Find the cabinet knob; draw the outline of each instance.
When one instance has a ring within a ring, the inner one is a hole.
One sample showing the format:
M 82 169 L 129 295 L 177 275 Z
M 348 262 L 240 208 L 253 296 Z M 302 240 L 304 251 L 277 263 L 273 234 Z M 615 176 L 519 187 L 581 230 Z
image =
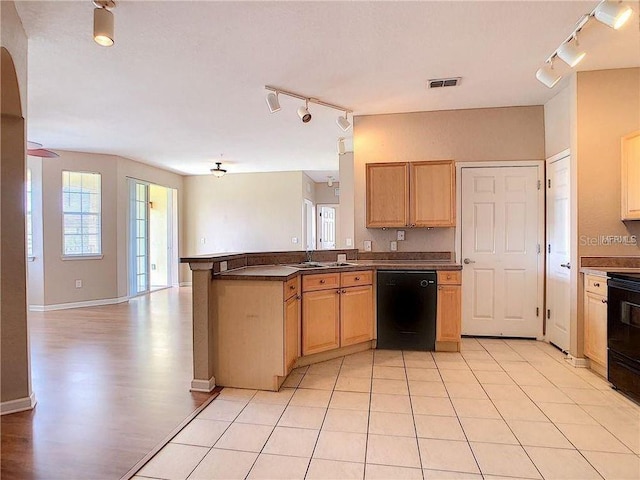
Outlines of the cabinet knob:
M 294 290 L 295 288 L 295 286 L 293 285 L 291 285 L 289 286 L 290 290 Z
M 608 303 L 607 299 L 603 299 L 600 301 L 604 304 Z
M 340 294 L 342 292 L 338 289 L 336 292 L 336 294 Z
M 596 287 L 600 287 L 600 283 L 598 282 L 594 282 L 594 286 Z
M 358 277 L 357 275 L 355 278 L 356 281 L 359 281 L 360 279 L 359 275 Z
M 324 278 L 323 280 L 322 278 L 319 283 L 322 284 L 326 283 L 325 282 Z
M 449 274 L 447 274 L 446 277 L 448 280 L 451 279 L 451 275 Z
M 344 289 L 340 292 L 342 293 L 346 293 L 346 290 Z

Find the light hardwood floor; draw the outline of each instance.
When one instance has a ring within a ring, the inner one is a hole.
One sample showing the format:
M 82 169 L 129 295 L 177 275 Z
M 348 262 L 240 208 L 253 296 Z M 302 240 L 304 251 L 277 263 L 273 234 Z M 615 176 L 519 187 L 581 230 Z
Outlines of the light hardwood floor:
M 209 395 L 189 392 L 192 370 L 191 289 L 182 287 L 157 291 L 124 304 L 41 313 L 29 312 L 33 388 L 38 403 L 34 411 L 2 416 L 1 475 L 2 480 L 38 478 L 42 479 L 119 478 L 139 461 L 200 405 L 208 399 Z

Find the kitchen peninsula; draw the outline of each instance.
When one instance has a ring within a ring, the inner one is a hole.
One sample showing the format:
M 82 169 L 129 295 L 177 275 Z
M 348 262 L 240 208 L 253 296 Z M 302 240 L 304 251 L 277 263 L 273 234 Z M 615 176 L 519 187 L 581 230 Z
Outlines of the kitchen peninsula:
M 313 251 L 313 262 L 308 262 L 305 253 L 300 251 L 261 253 L 212 254 L 180 258 L 182 263 L 188 263 L 192 272 L 193 298 L 193 355 L 194 377 L 190 388 L 195 391 L 211 391 L 216 385 L 277 391 L 291 369 L 368 349 L 375 348 L 375 282 L 377 270 L 408 270 L 436 271 L 438 276 L 438 302 L 436 328 L 436 350 L 458 351 L 460 339 L 461 266 L 453 262 L 453 254 L 449 252 L 361 252 L 353 250 Z

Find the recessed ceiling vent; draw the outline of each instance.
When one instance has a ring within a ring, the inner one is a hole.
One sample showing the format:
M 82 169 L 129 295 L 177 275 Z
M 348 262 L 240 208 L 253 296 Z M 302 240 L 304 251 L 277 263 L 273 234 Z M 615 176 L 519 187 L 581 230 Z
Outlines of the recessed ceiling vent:
M 461 77 L 451 77 L 453 78 L 433 79 L 428 80 L 428 87 L 429 89 L 433 88 L 450 87 L 458 86 L 461 81 Z

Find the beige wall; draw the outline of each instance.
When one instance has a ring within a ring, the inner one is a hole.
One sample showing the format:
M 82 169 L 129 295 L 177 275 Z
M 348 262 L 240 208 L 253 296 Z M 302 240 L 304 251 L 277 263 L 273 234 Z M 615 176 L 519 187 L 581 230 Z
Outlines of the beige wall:
M 457 162 L 541 160 L 545 157 L 544 138 L 544 115 L 542 106 L 523 107 L 495 108 L 364 116 L 357 116 L 354 120 L 354 200 L 356 248 L 363 249 L 363 240 L 373 240 L 373 251 L 389 251 L 390 241 L 395 239 L 397 230 L 365 229 L 365 163 L 406 162 L 430 160 L 452 159 Z M 454 228 L 439 228 L 434 230 L 418 229 L 407 229 L 406 240 L 398 243 L 398 251 L 454 251 Z
M 340 182 L 334 182 L 332 186 L 333 187 L 329 187 L 326 182 L 319 183 L 317 181 L 315 184 L 315 200 L 316 204 L 340 204 L 340 197 L 335 195 L 335 191 L 340 188 Z
M 347 152 L 339 157 L 340 193 L 340 214 L 338 220 L 339 224 L 339 228 L 337 229 L 340 233 L 337 244 L 337 248 L 356 248 L 354 243 L 355 233 L 355 192 L 354 188 L 355 184 L 354 157 L 353 152 Z
M 640 68 L 584 72 L 579 72 L 577 76 L 577 143 L 578 185 L 578 248 L 580 256 L 595 255 L 615 256 L 620 255 L 640 255 L 640 245 L 584 245 L 585 241 L 604 235 L 624 236 L 637 235 L 640 239 L 640 221 L 625 222 L 620 221 L 621 199 L 621 137 L 640 129 Z
M 131 177 L 176 189 L 179 193 L 179 206 L 182 187 L 182 176 L 118 156 L 59 151 L 60 157 L 52 161 L 46 159 L 42 161 L 41 185 L 34 183 L 34 190 L 42 189 L 42 213 L 40 219 L 34 211 L 34 223 L 41 220 L 43 236 L 47 240 L 39 245 L 34 241 L 35 262 L 30 262 L 30 268 L 37 272 L 38 262 L 43 259 L 41 279 L 37 274 L 30 278 L 30 306 L 37 309 L 79 302 L 120 299 L 126 298 L 128 294 L 128 222 L 129 194 L 127 178 Z M 62 259 L 62 174 L 63 170 L 92 172 L 101 174 L 102 200 L 102 259 Z M 82 288 L 75 288 L 75 280 L 82 280 Z M 38 298 L 41 290 L 43 298 Z
M 309 178 L 301 172 L 273 172 L 263 173 L 228 174 L 220 179 L 210 175 L 185 177 L 184 182 L 185 199 L 184 203 L 185 253 L 191 255 L 224 252 L 236 252 L 298 250 L 303 250 L 303 228 L 302 207 Z M 299 241 L 296 245 L 291 242 L 292 237 L 297 237 Z
M 25 229 L 25 199 L 24 195 L 26 154 L 25 149 L 25 121 L 27 106 L 27 38 L 12 1 L 0 2 L 1 88 L 0 111 L 1 115 L 0 140 L 0 325 L 0 397 L 2 413 L 31 408 L 35 405 L 31 389 L 28 326 L 27 321 Z

